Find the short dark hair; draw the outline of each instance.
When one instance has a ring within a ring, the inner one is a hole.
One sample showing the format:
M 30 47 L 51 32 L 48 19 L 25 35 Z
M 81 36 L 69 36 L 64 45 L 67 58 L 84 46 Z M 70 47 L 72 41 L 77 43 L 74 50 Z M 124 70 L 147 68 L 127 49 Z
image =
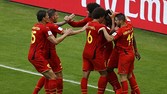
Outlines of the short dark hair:
M 111 11 L 109 9 L 105 11 L 105 16 L 106 26 L 111 27 L 112 25 L 112 20 L 109 15 L 109 14 L 112 15 Z
M 92 18 L 95 19 L 99 19 L 100 17 L 104 17 L 105 15 L 105 10 L 103 8 L 99 7 L 95 9 L 92 13 Z
M 49 9 L 47 12 L 49 16 L 50 19 L 54 14 L 54 13 L 58 11 L 55 9 Z
M 121 20 L 125 22 L 126 20 L 126 18 L 124 14 L 122 13 L 118 13 L 120 14 L 116 14 L 115 17 L 120 21 Z
M 90 3 L 88 4 L 87 5 L 87 9 L 89 12 L 91 14 L 95 8 L 100 7 L 100 5 L 96 3 Z
M 42 20 L 46 15 L 47 12 L 44 10 L 39 10 L 36 15 L 37 17 L 38 22 L 42 21 Z

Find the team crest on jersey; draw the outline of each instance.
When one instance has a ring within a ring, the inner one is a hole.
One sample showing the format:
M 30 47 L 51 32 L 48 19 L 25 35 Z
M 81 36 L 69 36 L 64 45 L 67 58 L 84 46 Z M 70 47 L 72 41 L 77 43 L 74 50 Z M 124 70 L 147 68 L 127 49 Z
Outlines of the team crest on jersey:
M 63 29 L 64 28 L 58 27 L 58 30 L 62 31 Z
M 50 31 L 48 31 L 48 35 L 52 35 L 52 32 Z
M 117 34 L 115 31 L 112 35 L 112 36 L 116 36 Z

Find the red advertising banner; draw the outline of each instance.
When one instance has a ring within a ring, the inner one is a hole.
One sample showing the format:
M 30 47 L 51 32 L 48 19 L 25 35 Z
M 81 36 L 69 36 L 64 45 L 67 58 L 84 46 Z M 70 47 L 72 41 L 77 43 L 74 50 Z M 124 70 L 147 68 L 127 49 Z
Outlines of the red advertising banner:
M 79 14 L 78 15 L 86 16 L 87 15 L 86 10 L 86 4 L 90 3 L 91 2 L 95 2 L 99 4 L 104 8 L 107 9 L 111 9 L 116 12 L 121 12 L 123 13 L 130 18 L 134 26 L 135 27 L 148 30 L 165 34 L 167 34 L 167 0 L 10 0 L 12 1 L 30 5 L 46 8 L 53 8 L 63 12 Z

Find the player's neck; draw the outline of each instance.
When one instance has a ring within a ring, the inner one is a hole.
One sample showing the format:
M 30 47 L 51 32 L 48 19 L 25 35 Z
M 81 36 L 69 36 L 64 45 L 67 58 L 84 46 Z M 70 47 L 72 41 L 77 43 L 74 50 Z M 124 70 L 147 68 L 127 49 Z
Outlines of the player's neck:
M 45 21 L 41 21 L 38 23 L 44 24 L 45 26 L 46 22 Z
M 50 20 L 51 23 L 57 23 L 53 21 L 55 20 L 51 19 Z

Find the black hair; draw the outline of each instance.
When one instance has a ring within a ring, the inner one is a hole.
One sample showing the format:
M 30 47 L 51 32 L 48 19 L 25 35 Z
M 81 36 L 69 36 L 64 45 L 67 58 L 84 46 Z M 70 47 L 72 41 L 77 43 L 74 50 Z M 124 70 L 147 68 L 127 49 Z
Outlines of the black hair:
M 48 13 L 44 10 L 39 10 L 36 15 L 37 17 L 38 22 L 42 21 L 43 18 L 46 17 L 46 13 Z
M 105 15 L 105 10 L 103 8 L 99 7 L 95 9 L 92 13 L 92 18 L 95 19 L 99 19 L 100 17 L 104 17 Z
M 50 19 L 54 14 L 54 13 L 58 11 L 55 9 L 49 9 L 47 12 L 49 16 Z
M 122 13 L 120 13 L 114 16 L 120 21 L 121 20 L 125 22 L 126 20 L 126 18 L 124 14 Z
M 112 24 L 112 20 L 109 15 L 112 15 L 111 11 L 109 9 L 105 11 L 105 18 L 106 24 L 105 22 L 106 26 L 107 26 L 111 28 Z
M 89 16 L 91 16 L 92 13 L 95 8 L 100 7 L 100 5 L 96 3 L 91 3 L 87 4 L 87 7 L 86 7 L 89 12 Z

